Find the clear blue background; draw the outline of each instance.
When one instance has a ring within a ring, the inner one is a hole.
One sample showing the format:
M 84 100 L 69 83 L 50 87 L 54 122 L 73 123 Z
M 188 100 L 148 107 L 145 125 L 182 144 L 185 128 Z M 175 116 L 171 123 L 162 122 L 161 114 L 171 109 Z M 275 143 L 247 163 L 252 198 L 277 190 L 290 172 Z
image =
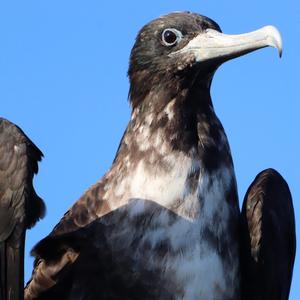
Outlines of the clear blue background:
M 34 184 L 38 192 L 45 200 L 48 211 L 44 220 L 28 233 L 26 249 L 26 280 L 30 277 L 33 262 L 28 253 L 35 243 L 47 234 L 76 199 L 109 168 L 130 114 L 130 109 L 127 102 L 128 80 L 126 76 L 129 54 L 137 32 L 148 21 L 168 12 L 180 10 L 189 10 L 206 15 L 217 21 L 225 33 L 242 33 L 270 24 L 276 25 L 281 31 L 284 41 L 284 52 L 281 61 L 277 56 L 276 50 L 268 48 L 227 63 L 219 69 L 213 82 L 212 92 L 215 108 L 226 130 L 232 149 L 241 199 L 254 176 L 261 170 L 271 166 L 279 170 L 289 183 L 294 199 L 298 232 L 300 215 L 299 157 L 300 153 L 299 130 L 299 72 L 300 6 L 299 1 L 253 0 L 249 1 L 227 0 L 194 1 L 190 0 L 154 1 L 56 1 L 40 1 L 36 0 L 18 1 L 9 0 L 0 2 L 0 114 L 21 126 L 46 155 Z M 292 290 L 290 299 L 300 299 L 300 264 L 296 261 Z

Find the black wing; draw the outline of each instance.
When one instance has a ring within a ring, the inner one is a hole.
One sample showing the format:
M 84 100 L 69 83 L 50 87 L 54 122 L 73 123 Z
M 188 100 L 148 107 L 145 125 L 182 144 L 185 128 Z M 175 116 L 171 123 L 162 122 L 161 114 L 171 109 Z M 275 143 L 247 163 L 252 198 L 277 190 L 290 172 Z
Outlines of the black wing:
M 243 299 L 252 300 L 268 299 L 273 300 L 288 300 L 291 282 L 294 262 L 296 245 L 294 212 L 293 208 L 292 199 L 287 183 L 279 173 L 271 168 L 259 173 L 247 191 L 243 204 L 241 222 L 241 250 Z
M 45 210 L 45 206 L 41 198 L 35 192 L 32 181 L 34 174 L 38 172 L 38 161 L 40 161 L 43 155 L 41 151 L 34 145 L 21 129 L 7 120 L 0 118 L 0 273 L 0 287 L 2 299 L 23 299 L 24 273 L 24 252 L 25 232 L 27 228 L 31 228 L 38 220 L 44 216 Z
M 96 300 L 100 299 L 121 300 L 135 300 L 174 299 L 174 291 L 179 287 L 168 283 L 160 268 L 149 270 L 147 256 L 136 258 L 130 254 L 136 253 L 137 243 L 145 233 L 145 228 L 156 228 L 152 221 L 163 215 L 172 224 L 179 221 L 183 224 L 190 222 L 169 210 L 152 201 L 140 199 L 132 199 L 129 203 L 114 210 L 102 216 L 86 226 L 70 232 L 49 236 L 37 244 L 34 250 L 39 258 L 36 262 L 33 276 L 25 291 L 25 300 L 54 300 L 58 299 L 71 300 Z M 166 240 L 147 253 L 163 258 L 171 254 L 170 246 Z M 143 213 L 128 217 L 134 208 L 141 205 L 144 209 Z M 143 246 L 146 252 L 150 245 L 146 240 Z M 135 232 L 131 234 L 129 228 L 135 228 Z

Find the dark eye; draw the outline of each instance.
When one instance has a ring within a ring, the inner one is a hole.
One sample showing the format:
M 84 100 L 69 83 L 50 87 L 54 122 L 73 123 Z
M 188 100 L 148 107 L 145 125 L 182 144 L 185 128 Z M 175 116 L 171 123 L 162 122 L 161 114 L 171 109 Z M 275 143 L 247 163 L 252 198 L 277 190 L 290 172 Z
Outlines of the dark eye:
M 182 34 L 179 30 L 172 28 L 168 28 L 164 30 L 162 34 L 162 41 L 164 45 L 168 46 L 172 46 L 179 42 L 182 38 Z

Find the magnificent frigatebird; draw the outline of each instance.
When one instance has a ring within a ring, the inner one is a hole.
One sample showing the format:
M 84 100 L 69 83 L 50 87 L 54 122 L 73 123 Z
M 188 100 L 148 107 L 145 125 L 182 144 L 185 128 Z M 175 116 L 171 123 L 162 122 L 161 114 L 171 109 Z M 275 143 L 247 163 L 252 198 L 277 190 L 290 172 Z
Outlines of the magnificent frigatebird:
M 24 299 L 24 250 L 25 234 L 26 230 L 34 226 L 37 221 L 44 216 L 45 208 L 44 202 L 36 193 L 33 186 L 33 177 L 38 171 L 38 163 L 41 159 L 43 154 L 24 133 L 20 128 L 7 120 L 0 118 L 0 299 L 7 300 L 19 300 Z
M 210 95 L 211 81 L 216 70 L 224 62 L 263 47 L 271 46 L 277 48 L 281 55 L 281 38 L 277 30 L 271 25 L 243 35 L 224 35 L 217 24 L 209 18 L 192 13 L 184 12 L 162 16 L 143 27 L 139 33 L 131 53 L 129 70 L 130 88 L 129 97 L 132 108 L 131 119 L 125 132 L 112 165 L 104 177 L 89 189 L 82 196 L 70 209 L 47 237 L 38 243 L 32 252 L 36 258 L 32 277 L 25 289 L 25 299 L 204 299 L 237 300 L 248 296 L 247 290 L 255 289 L 253 299 L 287 299 L 291 278 L 295 247 L 293 212 L 288 186 L 278 173 L 272 170 L 265 170 L 254 182 L 247 194 L 241 219 L 239 209 L 235 177 L 230 150 L 224 130 L 214 111 Z M 262 294 L 269 283 L 279 282 L 282 277 L 285 283 L 276 285 L 276 297 L 267 298 Z M 272 271 L 277 280 L 262 278 L 262 274 L 270 275 Z M 277 246 L 279 251 L 270 251 Z

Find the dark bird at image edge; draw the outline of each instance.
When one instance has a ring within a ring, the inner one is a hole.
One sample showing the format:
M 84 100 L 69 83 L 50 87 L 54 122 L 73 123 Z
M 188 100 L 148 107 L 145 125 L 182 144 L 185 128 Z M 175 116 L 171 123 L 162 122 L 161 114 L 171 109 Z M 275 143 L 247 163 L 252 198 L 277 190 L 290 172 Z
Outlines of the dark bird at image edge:
M 24 248 L 26 229 L 32 228 L 38 220 L 44 216 L 45 212 L 45 206 L 43 200 L 36 193 L 33 186 L 33 177 L 38 171 L 38 163 L 41 159 L 43 155 L 42 153 L 25 134 L 20 128 L 4 118 L 0 118 L 0 300 L 20 300 L 24 299 Z

